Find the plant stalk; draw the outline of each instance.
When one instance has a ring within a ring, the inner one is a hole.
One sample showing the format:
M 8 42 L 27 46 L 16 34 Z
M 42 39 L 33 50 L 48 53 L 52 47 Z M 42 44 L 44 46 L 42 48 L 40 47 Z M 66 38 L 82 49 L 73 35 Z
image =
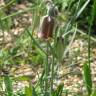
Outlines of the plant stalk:
M 54 75 L 54 55 L 52 53 L 52 55 L 53 59 L 52 57 L 53 61 L 51 67 L 51 96 L 53 92 L 53 87 Z
M 45 95 L 43 96 L 47 96 L 48 94 L 48 50 L 49 52 L 48 47 L 48 40 L 47 42 L 47 52 L 46 57 L 45 70 Z

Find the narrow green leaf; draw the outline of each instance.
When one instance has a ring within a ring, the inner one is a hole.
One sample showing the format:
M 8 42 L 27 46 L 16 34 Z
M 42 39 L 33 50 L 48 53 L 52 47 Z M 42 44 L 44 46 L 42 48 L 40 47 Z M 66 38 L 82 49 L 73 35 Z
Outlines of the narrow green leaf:
M 34 86 L 32 89 L 32 96 L 38 96 L 36 92 Z
M 84 69 L 83 67 L 84 74 L 83 74 L 85 82 L 85 85 L 89 96 L 91 95 L 92 91 L 92 84 L 91 73 L 90 66 L 89 68 L 88 64 L 84 64 Z
M 5 75 L 7 76 L 4 76 L 4 81 L 6 88 L 7 92 L 7 96 L 13 96 L 13 91 L 11 78 L 10 80 L 9 76 Z
M 25 87 L 25 92 L 26 96 L 32 96 L 32 86 L 28 86 L 30 87 Z
M 91 0 L 87 0 L 78 12 L 76 18 L 78 18 L 84 10 L 88 4 L 89 4 Z
M 26 76 L 18 76 L 20 77 L 15 77 L 14 80 L 17 81 L 29 81 L 30 79 L 30 77 Z
M 28 33 L 31 39 L 36 46 L 37 47 L 45 54 L 46 54 L 46 53 L 41 47 L 38 43 L 37 41 L 36 43 L 36 41 L 32 35 L 29 30 L 26 30 Z
M 93 91 L 91 95 L 92 96 L 96 96 L 96 89 L 94 90 Z
M 60 84 L 57 89 L 53 92 L 52 96 L 62 96 L 62 92 L 64 85 L 65 84 Z

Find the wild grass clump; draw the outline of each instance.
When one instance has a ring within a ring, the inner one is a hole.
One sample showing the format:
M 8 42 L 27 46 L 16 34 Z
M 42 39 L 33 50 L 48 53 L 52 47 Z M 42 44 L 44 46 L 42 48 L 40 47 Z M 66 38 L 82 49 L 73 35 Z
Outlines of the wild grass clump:
M 60 83 L 58 86 L 54 87 L 55 85 L 55 81 L 57 80 L 58 76 L 59 67 L 63 64 L 65 59 L 68 58 L 70 49 L 75 39 L 78 33 L 79 28 L 83 29 L 81 28 L 82 25 L 86 26 L 86 22 L 87 23 L 88 39 L 87 38 L 88 44 L 88 54 L 86 62 L 83 66 L 83 70 L 84 84 L 86 88 L 86 96 L 94 96 L 96 95 L 96 91 L 93 87 L 92 77 L 91 72 L 91 60 L 90 62 L 91 55 L 91 33 L 94 29 L 93 28 L 96 17 L 96 1 L 94 0 L 78 0 L 80 1 L 72 0 L 73 1 L 67 0 L 54 0 L 50 3 L 51 0 L 48 1 L 47 3 L 53 5 L 47 6 L 46 4 L 43 0 L 38 0 L 34 1 L 28 0 L 29 1 L 31 5 L 23 10 L 14 12 L 14 11 L 10 12 L 9 9 L 14 8 L 13 6 L 17 4 L 22 4 L 21 0 L 10 0 L 10 2 L 5 2 L 5 6 L 1 6 L 0 13 L 0 32 L 2 40 L 0 43 L 0 70 L 1 74 L 0 81 L 1 81 L 0 86 L 0 94 L 4 94 L 1 96 L 69 96 L 70 92 L 70 89 L 69 91 L 65 88 L 63 83 Z M 31 64 L 31 66 L 41 64 L 43 70 L 40 76 L 38 75 L 39 80 L 38 78 L 36 85 L 32 85 L 31 79 L 27 76 L 15 77 L 10 75 L 10 68 L 21 64 Z M 20 35 L 16 36 L 14 36 L 14 35 L 11 31 L 14 27 L 14 23 L 13 21 L 16 15 L 18 17 L 29 12 L 32 16 L 31 20 L 32 18 L 31 24 L 24 28 Z M 14 91 L 13 86 L 14 88 L 13 82 L 14 82 L 18 81 L 18 77 L 20 81 L 28 81 L 28 86 L 25 86 L 21 91 L 15 92 Z M 10 37 L 12 41 L 10 41 L 7 45 L 5 41 L 5 38 L 6 40 L 5 34 L 7 31 L 7 34 L 11 34 Z M 42 35 L 41 38 L 37 38 L 39 33 Z M 6 47 L 10 42 L 11 46 L 10 47 Z M 6 70 L 9 68 L 6 66 L 10 66 L 9 70 Z M 79 96 L 77 92 L 75 96 Z M 41 23 L 41 20 L 42 16 L 43 18 Z M 80 96 L 84 96 L 81 93 Z M 58 14 L 55 13 L 57 12 Z

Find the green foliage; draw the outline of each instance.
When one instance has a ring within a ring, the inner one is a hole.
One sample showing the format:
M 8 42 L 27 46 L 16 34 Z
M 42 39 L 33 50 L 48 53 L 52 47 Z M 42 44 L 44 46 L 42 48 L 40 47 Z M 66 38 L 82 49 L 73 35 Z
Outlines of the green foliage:
M 55 47 L 56 55 L 59 62 L 62 61 L 63 57 L 64 49 L 64 39 L 61 37 L 57 38 L 57 39 Z
M 77 24 L 80 25 L 86 25 L 87 22 L 89 32 L 88 45 L 88 58 L 89 64 L 84 64 L 84 69 L 83 67 L 84 74 L 83 74 L 85 82 L 85 87 L 86 85 L 87 91 L 89 96 L 95 96 L 96 94 L 96 90 L 92 90 L 92 81 L 91 77 L 90 60 L 90 30 L 91 30 L 96 18 L 96 0 L 53 0 L 54 4 L 58 6 L 61 13 L 57 18 L 54 18 L 59 21 L 60 25 L 58 23 L 58 27 L 55 31 L 57 32 L 54 37 L 52 41 L 42 41 L 35 36 L 34 33 L 38 33 L 39 32 L 35 32 L 39 29 L 40 20 L 42 16 L 46 15 L 46 6 L 43 0 L 30 0 L 31 4 L 32 2 L 31 8 L 29 8 L 19 12 L 11 13 L 6 15 L 6 9 L 11 7 L 13 3 L 16 4 L 16 1 L 14 0 L 7 0 L 9 1 L 4 3 L 6 3 L 6 6 L 0 10 L 0 31 L 1 29 L 4 33 L 5 30 L 9 32 L 10 32 L 13 23 L 12 21 L 14 16 L 20 15 L 24 13 L 25 12 L 29 12 L 31 9 L 32 19 L 32 26 L 30 26 L 24 30 L 24 31 L 20 36 L 15 37 L 14 48 L 12 45 L 12 48 L 1 48 L 0 53 L 0 67 L 2 67 L 9 64 L 11 65 L 14 64 L 40 64 L 44 64 L 44 70 L 42 73 L 42 75 L 39 80 L 36 86 L 34 86 L 34 87 L 30 85 L 20 92 L 13 93 L 12 84 L 12 82 L 18 81 L 30 81 L 30 78 L 28 77 L 20 76 L 22 77 L 13 78 L 13 81 L 11 79 L 8 75 L 4 76 L 4 81 L 6 89 L 5 92 L 6 92 L 6 96 L 42 96 L 46 95 L 51 96 L 62 96 L 62 92 L 64 87 L 63 84 L 61 84 L 56 88 L 58 89 L 53 89 L 54 79 L 55 79 L 54 72 L 55 65 L 58 63 L 57 61 L 61 62 L 63 59 L 64 52 L 66 51 L 66 47 L 68 47 L 68 52 L 74 39 L 76 35 L 77 29 L 78 28 Z M 71 33 L 73 33 L 73 38 L 72 37 L 70 41 L 69 38 L 72 34 Z M 77 27 L 76 28 L 76 30 L 73 30 L 73 26 Z M 20 3 L 19 0 L 17 0 L 17 3 Z M 67 19 L 66 16 L 66 12 L 67 14 Z M 58 33 L 59 35 L 59 40 L 58 37 Z M 50 69 L 50 73 L 49 71 L 48 69 Z M 62 24 L 60 23 L 63 22 Z M 51 80 L 51 84 L 50 82 Z
M 9 30 L 11 27 L 13 23 L 12 22 L 12 18 L 9 18 L 2 21 L 2 18 L 7 16 L 3 9 L 1 10 L 0 11 L 0 29 L 7 30 Z
M 26 96 L 35 96 L 37 95 L 33 95 L 31 94 L 35 92 L 32 92 L 32 86 L 28 86 L 30 87 L 25 87 L 25 92 Z
M 93 93 L 89 96 L 96 96 L 96 90 L 95 88 L 92 92 Z
M 53 93 L 52 96 L 62 96 L 63 84 L 60 84 L 57 88 Z
M 88 95 L 90 96 L 92 92 L 92 84 L 91 73 L 90 66 L 89 68 L 88 64 L 84 64 L 84 70 L 83 68 L 84 72 L 84 76 L 83 74 L 84 77 L 85 85 L 87 89 Z
M 13 96 L 13 91 L 11 78 L 10 80 L 9 76 L 5 75 L 7 76 L 4 76 L 4 81 L 6 89 L 7 94 L 5 95 L 8 96 Z

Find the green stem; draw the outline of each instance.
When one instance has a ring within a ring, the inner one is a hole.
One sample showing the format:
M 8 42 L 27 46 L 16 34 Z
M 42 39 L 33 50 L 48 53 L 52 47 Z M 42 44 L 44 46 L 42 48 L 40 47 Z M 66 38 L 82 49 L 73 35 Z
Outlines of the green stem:
M 48 85 L 48 40 L 47 43 L 47 52 L 46 57 L 45 70 L 45 95 L 43 96 L 47 96 L 48 92 L 47 93 Z
M 89 28 L 88 37 L 89 35 L 88 42 L 88 58 L 89 68 L 90 66 L 90 39 L 91 39 L 90 35 L 93 23 L 94 19 L 95 21 L 95 14 L 96 16 L 95 12 L 96 14 L 96 9 L 95 4 L 96 6 L 96 1 L 94 1 L 92 6 L 91 15 L 89 19 L 90 20 L 89 24 Z
M 1 17 L 1 21 L 5 20 L 6 19 L 14 16 L 19 15 L 32 10 L 34 8 L 26 8 L 25 10 L 16 12 L 7 16 L 6 16 L 2 18 Z
M 51 96 L 53 91 L 53 87 L 54 75 L 54 54 L 53 56 L 53 60 L 51 70 Z
M 88 37 L 88 59 L 89 69 L 90 67 L 90 59 L 91 55 L 90 57 L 90 50 L 91 52 L 90 47 L 90 32 L 91 28 L 89 28 Z M 90 25 L 90 27 L 91 27 L 91 26 Z

